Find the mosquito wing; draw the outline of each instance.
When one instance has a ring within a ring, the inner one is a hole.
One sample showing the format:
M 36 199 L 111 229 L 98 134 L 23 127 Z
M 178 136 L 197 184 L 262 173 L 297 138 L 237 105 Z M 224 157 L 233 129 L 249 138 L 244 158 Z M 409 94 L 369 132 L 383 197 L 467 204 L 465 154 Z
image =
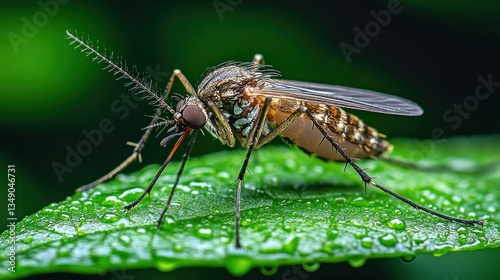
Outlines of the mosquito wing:
M 273 79 L 266 81 L 264 87 L 254 91 L 253 94 L 279 98 L 284 98 L 311 103 L 320 103 L 328 106 L 332 106 L 388 114 L 410 116 L 416 116 L 421 115 L 423 111 L 420 106 L 409 100 L 402 98 L 369 90 L 353 88 L 348 87 L 296 81 Z

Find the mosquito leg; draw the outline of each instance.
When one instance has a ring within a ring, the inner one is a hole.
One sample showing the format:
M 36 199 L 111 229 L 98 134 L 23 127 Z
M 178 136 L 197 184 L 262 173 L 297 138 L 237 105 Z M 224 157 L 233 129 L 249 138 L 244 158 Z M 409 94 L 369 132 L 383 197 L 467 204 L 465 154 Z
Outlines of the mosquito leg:
M 260 140 L 256 147 L 256 148 L 260 148 L 261 147 L 279 135 L 286 129 L 298 118 L 304 114 L 304 107 L 301 107 L 298 109 L 284 120 L 282 123 L 277 126 L 261 139 Z
M 165 215 L 170 205 L 175 191 L 178 184 L 186 163 L 188 159 L 195 141 L 196 135 L 198 130 L 195 130 L 189 143 L 186 151 L 183 156 L 182 162 L 177 174 L 176 179 L 173 185 L 169 196 L 165 206 L 157 222 L 157 226 L 160 227 L 163 221 Z
M 324 137 L 337 151 L 345 159 L 348 164 L 352 166 L 355 171 L 359 174 L 365 185 L 370 184 L 387 193 L 413 207 L 417 210 L 421 210 L 430 214 L 441 218 L 446 220 L 460 223 L 468 225 L 484 225 L 486 221 L 478 220 L 471 220 L 455 218 L 432 210 L 416 203 L 392 191 L 377 183 L 361 168 L 355 163 L 352 158 L 347 155 L 345 151 L 341 148 L 339 144 L 334 141 L 332 137 L 330 137 L 323 127 L 318 123 L 312 114 L 305 107 L 304 109 L 305 113 L 308 117 L 321 132 L 324 136 Z
M 223 115 L 214 102 L 210 101 L 209 100 L 208 105 L 208 106 L 214 114 L 221 126 L 220 129 L 224 131 L 224 133 L 219 136 L 222 143 L 227 145 L 231 147 L 235 147 L 236 141 L 234 135 L 229 124 Z
M 152 119 L 145 132 L 137 144 L 136 144 L 132 154 L 119 165 L 114 169 L 105 175 L 93 182 L 82 186 L 77 189 L 76 188 L 76 192 L 80 192 L 94 187 L 99 184 L 104 182 L 112 178 L 128 166 L 139 157 L 142 150 L 154 127 L 154 124 L 158 121 L 159 117 L 165 108 L 160 106 L 156 111 Z M 180 70 L 175 70 L 172 74 L 161 98 L 161 100 L 166 100 L 168 97 L 175 79 L 177 77 L 188 91 L 194 90 L 193 88 L 187 79 L 181 72 Z
M 150 193 L 155 184 L 170 161 L 176 151 L 180 145 L 191 132 L 191 130 L 188 130 L 178 134 L 181 136 L 177 141 L 172 150 L 165 161 L 162 165 L 153 179 L 147 188 L 141 195 L 140 197 L 130 204 L 125 206 L 124 209 L 128 211 L 129 210 L 130 210 L 142 201 L 142 200 L 146 195 Z
M 270 106 L 271 98 L 267 97 L 265 100 L 264 104 L 260 113 L 256 124 L 253 129 L 252 138 L 247 150 L 247 153 L 242 166 L 239 173 L 237 181 L 238 182 L 236 198 L 235 236 L 235 248 L 241 248 L 239 228 L 240 226 L 241 199 L 241 194 L 242 186 L 244 183 L 244 178 L 251 155 L 251 154 L 255 147 L 257 145 L 265 123 L 268 110 Z

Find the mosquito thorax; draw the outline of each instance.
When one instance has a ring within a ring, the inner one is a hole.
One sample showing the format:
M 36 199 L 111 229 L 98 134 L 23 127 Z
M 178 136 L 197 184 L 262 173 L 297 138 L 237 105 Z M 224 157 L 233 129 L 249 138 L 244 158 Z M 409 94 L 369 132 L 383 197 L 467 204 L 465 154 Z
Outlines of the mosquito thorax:
M 207 74 L 199 85 L 198 88 L 198 97 L 205 102 L 211 101 L 215 103 L 220 107 L 224 102 L 240 98 L 245 87 L 256 87 L 260 81 L 262 74 L 251 67 L 247 65 L 229 64 L 214 69 Z

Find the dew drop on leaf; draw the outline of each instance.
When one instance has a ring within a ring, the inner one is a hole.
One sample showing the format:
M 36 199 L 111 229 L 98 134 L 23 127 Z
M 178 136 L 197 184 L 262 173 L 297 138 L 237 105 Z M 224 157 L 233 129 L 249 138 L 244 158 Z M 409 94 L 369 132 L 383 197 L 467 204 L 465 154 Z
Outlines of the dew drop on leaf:
M 400 230 L 404 230 L 406 227 L 405 223 L 402 221 L 396 218 L 394 219 L 393 219 L 387 223 L 388 227 L 393 229 Z
M 431 253 L 436 257 L 437 257 L 441 256 L 445 254 L 449 251 L 451 250 L 451 246 L 447 245 L 445 246 L 436 246 L 435 250 Z
M 125 246 L 129 246 L 131 242 L 131 238 L 127 235 L 120 235 L 118 239 L 120 243 L 124 245 Z
M 361 239 L 366 236 L 366 232 L 364 230 L 361 230 L 354 232 L 354 237 L 357 239 Z
M 245 274 L 252 268 L 253 262 L 251 258 L 241 254 L 243 253 L 231 253 L 226 256 L 225 261 L 226 268 L 232 275 L 236 276 L 240 276 Z
M 371 248 L 373 244 L 373 239 L 371 237 L 367 236 L 361 239 L 361 243 L 362 247 L 367 248 Z
M 418 232 L 413 235 L 413 240 L 418 244 L 420 244 L 426 241 L 428 237 L 424 233 Z
M 458 242 L 462 245 L 466 244 L 467 242 L 467 235 L 463 234 L 459 234 L 459 235 L 457 239 Z
M 260 270 L 263 275 L 269 276 L 273 275 L 277 272 L 278 268 L 277 266 L 270 266 L 272 267 L 267 266 L 265 267 L 261 267 Z
M 366 259 L 361 257 L 355 257 L 348 260 L 349 265 L 354 268 L 358 268 L 364 265 L 366 261 Z
M 158 270 L 165 272 L 169 272 L 177 268 L 178 264 L 177 262 L 171 260 L 165 261 L 167 260 L 161 260 L 156 263 Z
M 173 248 L 174 252 L 181 252 L 185 249 L 179 244 L 175 244 Z
M 124 192 L 117 197 L 120 199 L 129 202 L 131 202 L 137 199 L 144 191 L 144 189 L 137 187 L 135 188 L 129 189 L 124 191 Z
M 118 199 L 118 197 L 114 196 L 107 196 L 101 203 L 101 205 L 108 206 L 114 206 L 118 205 L 120 206 L 124 204 L 122 200 Z
M 339 234 L 338 230 L 334 229 L 332 229 L 327 232 L 327 239 L 331 241 L 331 240 L 335 240 L 338 236 Z
M 32 236 L 27 236 L 24 241 L 24 242 L 28 244 L 32 242 L 33 238 Z
M 388 247 L 392 247 L 396 245 L 398 241 L 397 242 L 397 238 L 393 235 L 391 234 L 387 234 L 379 238 L 380 243 L 385 246 Z
M 479 237 L 483 237 L 485 234 L 484 230 L 483 230 L 479 228 L 476 228 L 471 231 L 475 234 L 475 235 Z
M 337 197 L 339 198 L 335 198 L 334 201 L 335 203 L 341 205 L 345 204 L 346 200 L 344 197 Z
M 116 214 L 108 213 L 104 214 L 101 218 L 101 221 L 105 223 L 112 223 L 116 222 L 119 218 Z
M 360 206 L 367 206 L 368 203 L 367 202 L 365 198 L 360 196 L 361 197 L 358 197 L 354 199 L 353 198 L 352 205 L 358 206 L 362 207 Z
M 196 233 L 197 236 L 204 239 L 209 239 L 213 237 L 213 231 L 209 228 L 199 228 Z
M 61 219 L 65 221 L 68 221 L 70 218 L 70 216 L 66 213 L 61 213 Z
M 319 268 L 321 264 L 320 262 L 305 262 L 307 263 L 303 263 L 302 266 L 304 269 L 305 270 L 309 272 L 314 272 L 319 269 Z
M 416 255 L 414 254 L 408 254 L 410 255 L 405 255 L 401 257 L 402 260 L 406 262 L 412 262 L 416 257 Z
M 461 227 L 457 229 L 457 233 L 460 234 L 466 234 L 468 232 L 466 228 L 465 227 Z

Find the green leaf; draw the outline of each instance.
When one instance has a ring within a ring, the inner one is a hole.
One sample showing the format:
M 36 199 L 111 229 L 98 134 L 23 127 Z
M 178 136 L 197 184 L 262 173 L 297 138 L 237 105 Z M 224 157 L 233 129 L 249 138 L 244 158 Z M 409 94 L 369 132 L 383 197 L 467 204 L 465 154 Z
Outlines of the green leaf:
M 323 262 L 347 262 L 356 267 L 362 265 L 366 259 L 402 257 L 409 260 L 420 254 L 430 253 L 438 256 L 450 251 L 469 251 L 500 246 L 500 202 L 498 162 L 500 151 L 500 136 L 449 139 L 438 144 L 431 140 L 394 140 L 395 149 L 391 156 L 402 159 L 421 158 L 420 163 L 433 165 L 440 164 L 459 171 L 439 172 L 411 170 L 379 160 L 361 160 L 357 162 L 381 184 L 416 202 L 448 215 L 471 219 L 484 219 L 488 222 L 483 228 L 452 223 L 419 211 L 376 189 L 370 188 L 365 195 L 360 178 L 349 166 L 345 172 L 343 163 L 326 162 L 307 155 L 295 148 L 279 147 L 266 147 L 256 152 L 250 165 L 242 195 L 242 250 L 234 250 L 234 214 L 236 177 L 245 155 L 245 150 L 215 153 L 189 160 L 163 226 L 158 230 L 155 225 L 177 174 L 179 163 L 172 163 L 164 172 L 150 196 L 129 212 L 123 212 L 123 206 L 135 200 L 148 185 L 159 166 L 152 165 L 129 175 L 120 175 L 115 179 L 86 192 L 76 194 L 59 203 L 54 203 L 17 223 L 15 238 L 15 274 L 7 270 L 11 243 L 1 242 L 0 276 L 10 278 L 49 272 L 97 273 L 126 268 L 157 268 L 166 272 L 179 267 L 202 266 L 226 267 L 234 275 L 244 274 L 252 267 L 265 267 L 271 270 L 283 264 L 303 264 L 306 269 L 314 270 Z M 8 229 L 0 235 L 5 242 L 11 235 Z

